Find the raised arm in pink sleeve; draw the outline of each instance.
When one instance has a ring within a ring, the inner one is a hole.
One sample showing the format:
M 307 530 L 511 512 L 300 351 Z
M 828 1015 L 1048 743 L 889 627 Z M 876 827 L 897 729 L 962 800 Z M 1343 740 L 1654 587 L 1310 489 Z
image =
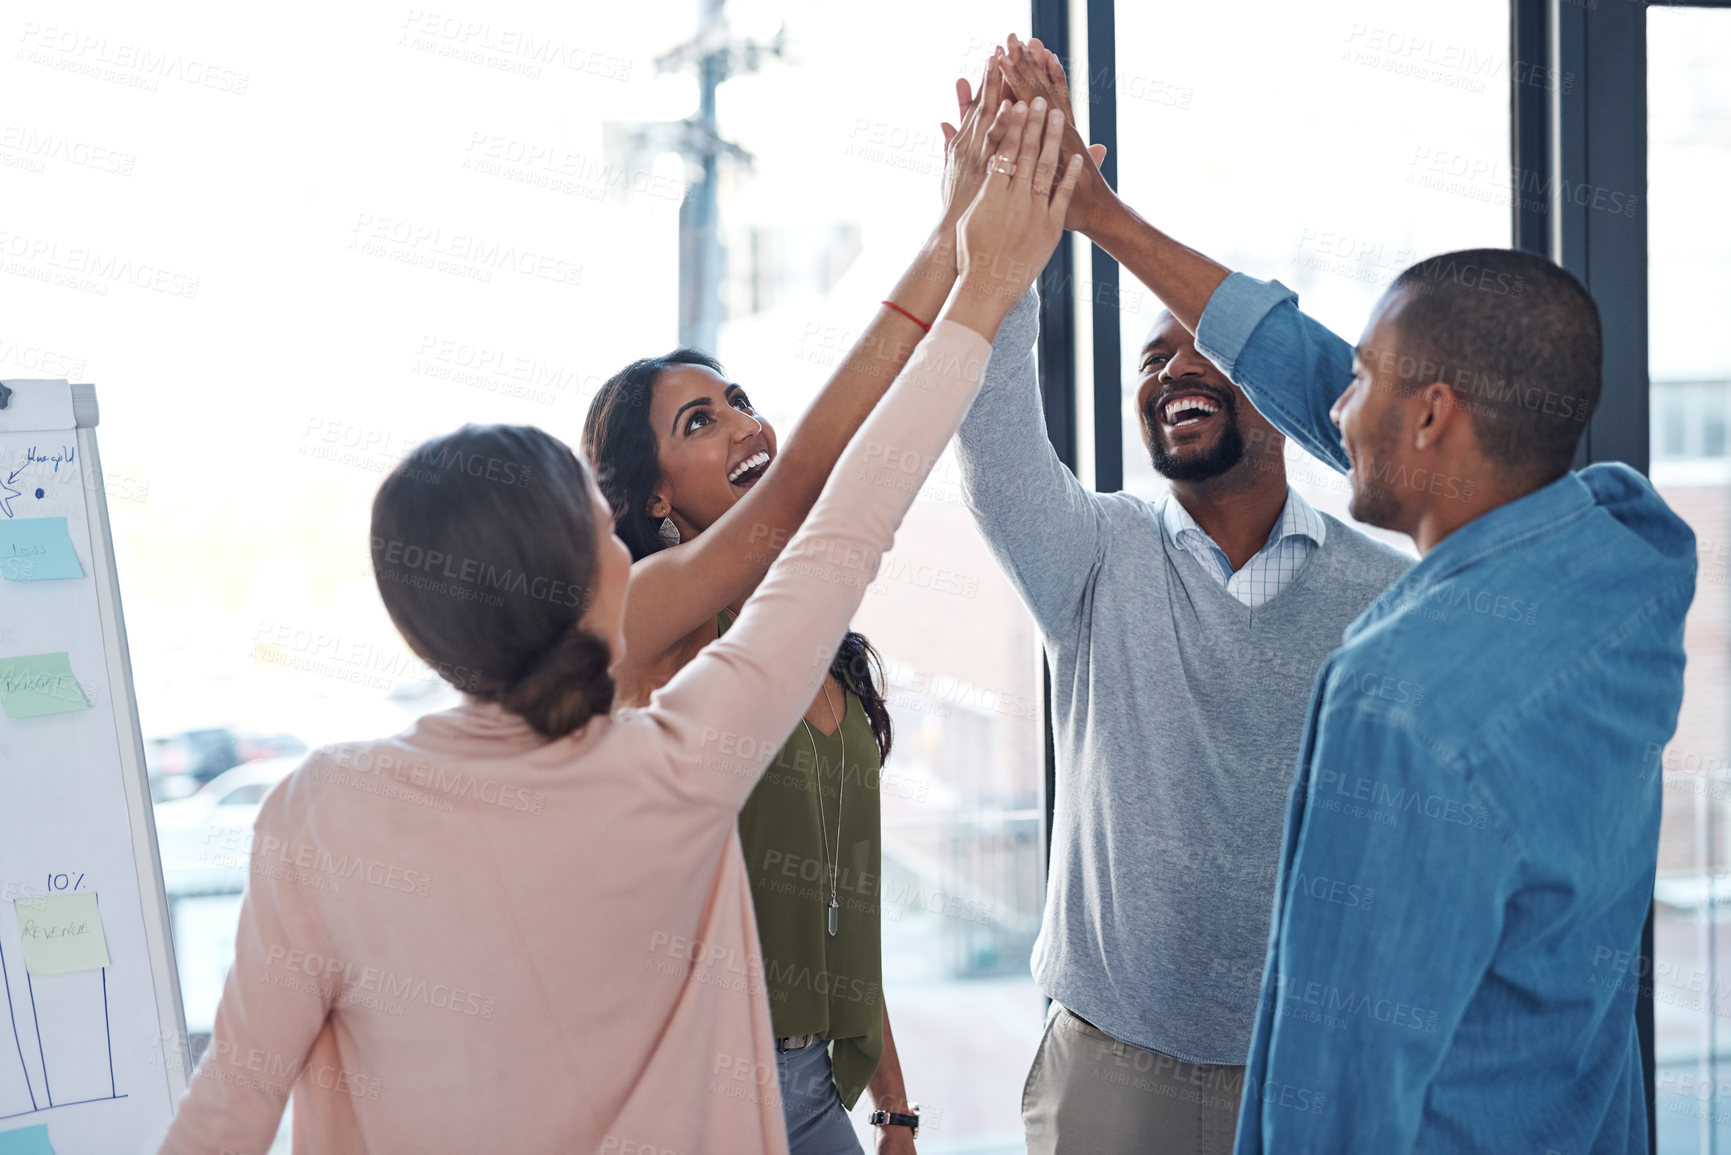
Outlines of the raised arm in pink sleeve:
M 653 697 L 643 712 L 668 734 L 674 771 L 692 795 L 711 799 L 734 811 L 742 806 L 768 763 L 813 700 L 846 629 L 911 503 L 977 394 L 991 346 L 979 333 L 957 322 L 938 321 L 885 396 L 848 445 L 814 508 L 725 636 L 705 648 Z
M 326 1020 L 335 995 L 332 976 L 344 968 L 322 944 L 329 942 L 308 887 L 294 881 L 294 869 L 283 867 L 281 850 L 290 842 L 284 820 L 285 796 L 295 786 L 292 780 L 268 795 L 256 824 L 249 881 L 237 928 L 235 962 L 227 978 L 209 1046 L 176 1115 L 159 1155 L 264 1155 L 272 1146 L 292 1085 Z

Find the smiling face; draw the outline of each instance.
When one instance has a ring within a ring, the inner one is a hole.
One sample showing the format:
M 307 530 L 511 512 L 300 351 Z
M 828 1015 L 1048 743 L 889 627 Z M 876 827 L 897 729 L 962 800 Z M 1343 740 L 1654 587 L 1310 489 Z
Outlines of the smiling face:
M 1163 314 L 1151 331 L 1137 364 L 1140 378 L 1137 400 L 1143 438 L 1156 471 L 1171 481 L 1182 483 L 1205 482 L 1221 476 L 1239 466 L 1246 456 L 1246 437 L 1263 449 L 1278 448 L 1279 435 L 1232 382 L 1214 364 L 1196 351 L 1193 337 L 1171 314 Z
M 1398 352 L 1396 321 L 1408 294 L 1402 291 L 1387 293 L 1374 310 L 1354 354 L 1352 381 L 1330 409 L 1330 417 L 1341 432 L 1343 445 L 1350 462 L 1352 494 L 1348 512 L 1357 520 L 1377 527 L 1407 532 L 1409 521 L 1401 488 L 1379 482 L 1383 478 L 1406 476 L 1410 447 L 1403 436 L 1412 403 L 1410 384 L 1402 381 L 1396 371 L 1401 362 Z
M 744 390 L 703 365 L 676 365 L 661 372 L 655 381 L 648 415 L 656 441 L 660 478 L 649 499 L 648 514 L 654 519 L 671 517 L 685 541 L 712 525 L 759 481 L 777 453 L 773 427 L 756 415 Z

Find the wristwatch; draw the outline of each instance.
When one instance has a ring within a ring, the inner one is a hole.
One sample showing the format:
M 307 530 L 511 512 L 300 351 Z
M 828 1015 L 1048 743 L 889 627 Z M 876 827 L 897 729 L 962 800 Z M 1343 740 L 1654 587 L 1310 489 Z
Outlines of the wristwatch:
M 918 1136 L 920 1120 L 920 1104 L 910 1102 L 908 1106 L 911 1113 L 907 1114 L 882 1110 L 874 1110 L 867 1119 L 871 1126 L 903 1126 L 911 1128 L 914 1138 Z

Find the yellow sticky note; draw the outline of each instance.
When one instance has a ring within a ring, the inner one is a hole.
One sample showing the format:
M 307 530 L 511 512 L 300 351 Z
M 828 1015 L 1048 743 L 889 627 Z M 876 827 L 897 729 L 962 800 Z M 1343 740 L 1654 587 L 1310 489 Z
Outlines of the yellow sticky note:
M 109 959 L 95 893 L 85 892 L 16 900 L 16 914 L 26 968 L 32 975 L 50 975 L 108 967 Z

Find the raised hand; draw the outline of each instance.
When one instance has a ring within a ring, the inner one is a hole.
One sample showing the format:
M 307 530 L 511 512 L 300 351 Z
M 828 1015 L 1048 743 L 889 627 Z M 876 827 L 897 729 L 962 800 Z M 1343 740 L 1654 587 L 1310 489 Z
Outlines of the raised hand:
M 941 124 L 945 142 L 945 165 L 943 175 L 944 216 L 942 226 L 951 233 L 977 194 L 985 175 L 988 158 L 986 136 L 995 115 L 999 112 L 1004 90 L 1003 75 L 997 59 L 1004 52 L 1000 47 L 985 63 L 978 93 L 971 90 L 967 80 L 959 78 L 956 82 L 959 128 L 946 122 Z
M 1098 168 L 1106 154 L 1105 145 L 1086 145 L 1075 126 L 1070 95 L 1064 70 L 1059 59 L 1036 38 L 1024 44 L 1012 32 L 1003 48 L 993 57 L 1008 89 L 1015 99 L 1029 102 L 1039 97 L 1065 114 L 1066 127 L 1060 146 L 1062 159 L 1066 164 L 1071 156 L 1083 155 L 1085 168 L 1065 223 L 1070 230 L 1085 231 L 1094 223 L 1106 201 L 1114 195 Z
M 1066 120 L 1061 110 L 1047 108 L 1044 98 L 1036 98 L 1032 105 L 1021 102 L 999 112 L 985 138 L 991 157 L 990 168 L 977 196 L 960 221 L 958 249 L 959 283 L 945 311 L 946 318 L 963 323 L 990 339 L 1012 305 L 1026 292 L 1055 249 L 1082 171 L 1082 158 L 1073 156 L 1059 179 L 1059 146 Z

